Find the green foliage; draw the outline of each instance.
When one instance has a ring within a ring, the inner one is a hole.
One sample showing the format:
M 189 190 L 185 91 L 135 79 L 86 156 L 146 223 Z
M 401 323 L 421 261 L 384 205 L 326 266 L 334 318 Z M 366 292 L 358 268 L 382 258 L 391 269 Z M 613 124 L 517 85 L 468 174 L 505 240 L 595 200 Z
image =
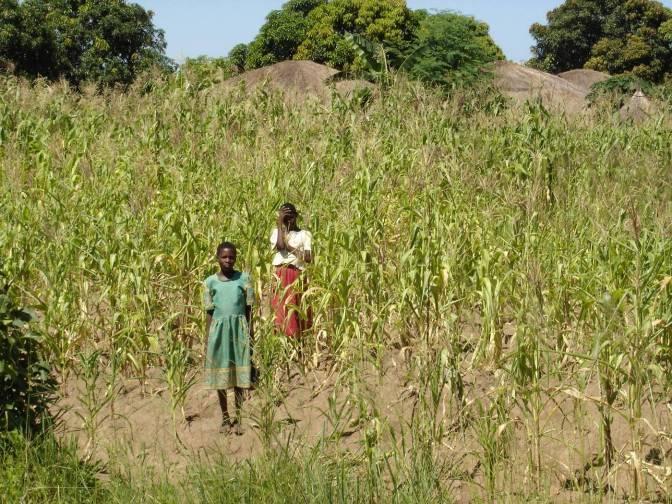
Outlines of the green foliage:
M 5 26 L 0 29 L 0 58 L 11 62 L 17 74 L 33 78 L 40 76 L 53 80 L 63 78 L 76 86 L 85 81 L 95 82 L 102 86 L 129 85 L 138 74 L 155 65 L 167 70 L 172 69 L 172 63 L 164 54 L 166 45 L 163 32 L 154 27 L 152 21 L 153 14 L 137 4 L 130 4 L 123 0 L 58 0 L 54 1 L 38 0 L 29 0 L 19 3 L 9 0 L 2 0 L 5 13 L 1 14 Z
M 668 107 L 672 105 L 672 79 L 667 79 L 666 81 L 656 87 L 653 95 L 657 98 L 666 103 Z
M 249 48 L 247 44 L 240 43 L 242 44 L 238 44 L 231 49 L 228 55 L 229 62 L 235 67 L 238 72 L 241 72 L 245 70 L 246 62 L 249 52 Z
M 28 440 L 19 434 L 15 433 L 0 434 L 0 497 L 1 502 L 23 502 L 28 503 L 59 502 L 76 503 L 109 502 L 109 496 L 96 477 L 99 467 L 81 462 L 78 457 L 76 444 L 72 443 L 58 443 L 52 434 L 41 435 L 34 439 Z
M 595 103 L 601 99 L 606 99 L 610 101 L 613 108 L 620 108 L 625 102 L 635 91 L 640 90 L 644 91 L 647 95 L 651 96 L 655 91 L 653 84 L 647 81 L 641 79 L 633 75 L 622 75 L 611 77 L 606 80 L 593 85 L 587 98 L 589 102 Z
M 503 53 L 490 37 L 488 25 L 473 18 L 450 12 L 444 12 L 424 17 L 420 25 L 415 42 L 410 48 L 402 66 L 413 78 L 429 83 L 445 87 L 472 83 L 484 76 L 484 67 L 491 62 L 504 59 Z
M 439 460 L 415 461 L 394 468 L 394 476 L 404 482 L 397 488 L 388 488 L 376 472 L 368 470 L 368 463 L 356 457 L 324 453 L 318 450 L 289 453 L 279 450 L 242 463 L 233 463 L 229 457 L 211 453 L 207 462 L 195 461 L 184 474 L 166 477 L 152 478 L 154 471 L 148 468 L 136 474 L 110 474 L 104 483 L 99 476 L 101 465 L 82 462 L 78 457 L 75 443 L 59 443 L 49 434 L 29 442 L 20 435 L 0 437 L 0 501 L 10 503 L 19 502 L 32 503 L 57 502 L 61 503 L 156 502 L 162 503 L 193 502 L 239 503 L 244 502 L 366 503 L 375 502 L 451 502 L 450 489 L 438 479 L 444 462 Z
M 245 68 L 249 69 L 261 67 L 281 61 L 292 59 L 306 36 L 313 22 L 307 15 L 313 10 L 326 2 L 323 0 L 291 0 L 282 6 L 281 10 L 275 10 L 270 12 L 261 28 L 259 33 L 247 48 Z
M 358 76 L 374 82 L 384 84 L 386 79 L 389 75 L 389 67 L 385 49 L 383 45 L 378 43 L 373 42 L 357 34 L 347 33 L 345 39 L 347 43 L 349 43 L 354 52 L 359 63 L 359 67 Z
M 17 0 L 0 0 L 0 71 L 13 67 L 13 62 L 19 58 L 21 47 L 19 42 L 21 37 L 21 31 L 19 5 Z
M 606 72 L 613 75 L 631 73 L 640 78 L 652 81 L 661 81 L 672 69 L 672 46 L 670 42 L 672 11 L 655 0 L 568 0 L 559 7 L 549 12 L 547 25 L 535 24 L 529 30 L 537 42 L 532 49 L 534 56 L 530 62 L 533 66 L 553 73 L 584 67 Z
M 29 330 L 27 325 L 32 319 L 31 314 L 16 304 L 10 295 L 8 285 L 3 282 L 0 286 L 0 432 L 18 429 L 32 431 L 48 418 L 48 408 L 53 398 L 55 383 L 50 373 L 50 367 L 43 357 L 42 338 Z
M 503 58 L 503 54 L 489 36 L 487 24 L 457 13 L 443 12 L 431 15 L 425 11 L 412 11 L 407 8 L 405 0 L 336 0 L 330 1 L 287 2 L 281 10 L 271 12 L 257 37 L 249 46 L 239 45 L 229 54 L 233 63 L 239 68 L 254 68 L 289 59 L 311 60 L 354 73 L 371 80 L 378 80 L 392 68 L 403 67 L 411 77 L 445 87 L 474 82 L 483 75 L 482 69 L 485 64 Z
M 431 15 L 423 11 L 416 11 L 416 15 L 421 21 L 413 40 L 391 43 L 386 47 L 380 43 L 373 42 L 360 35 L 348 33 L 345 38 L 355 53 L 360 70 L 358 74 L 370 80 L 379 80 L 389 72 L 390 67 L 396 67 L 404 71 L 412 78 L 445 88 L 472 84 L 488 75 L 486 68 L 487 64 L 504 58 L 503 53 L 490 38 L 488 25 L 473 18 L 450 12 L 443 12 Z
M 239 70 L 229 57 L 212 58 L 205 56 L 200 56 L 195 58 L 187 58 L 180 66 L 180 72 L 190 80 L 194 81 L 197 89 L 201 90 L 223 81 L 237 74 Z
M 582 68 L 590 56 L 593 45 L 600 39 L 604 31 L 603 20 L 609 11 L 614 9 L 615 0 L 600 1 L 596 0 L 575 0 L 564 3 L 547 14 L 548 25 L 536 23 L 531 26 L 530 32 L 537 43 L 531 48 L 534 55 L 530 62 L 531 65 L 546 71 L 555 73 L 578 68 Z
M 322 0 L 290 0 L 279 10 L 271 11 L 257 36 L 247 47 L 245 69 L 256 68 L 289 59 L 310 60 L 344 70 L 362 70 L 367 64 L 359 52 L 347 38 L 347 34 L 359 35 L 374 44 L 381 43 L 400 45 L 408 42 L 417 27 L 417 16 L 407 8 L 405 0 L 337 0 L 329 2 Z M 240 67 L 241 46 L 236 57 L 236 64 Z
M 386 43 L 398 45 L 410 40 L 417 26 L 417 17 L 407 8 L 405 0 L 336 0 L 323 4 L 312 10 L 308 16 L 310 28 L 293 58 L 311 60 L 344 70 L 358 70 L 364 67 L 365 63 L 357 57 L 357 52 L 346 38 L 347 33 L 359 35 L 375 43 Z
M 12 0 L 3 0 L 3 25 L 0 29 L 0 58 L 6 61 L 18 75 L 33 77 L 41 76 L 51 79 L 56 79 L 65 72 L 65 61 L 67 57 L 65 43 L 60 47 L 55 32 L 54 20 L 56 16 L 50 13 L 47 5 L 36 1 L 19 3 Z

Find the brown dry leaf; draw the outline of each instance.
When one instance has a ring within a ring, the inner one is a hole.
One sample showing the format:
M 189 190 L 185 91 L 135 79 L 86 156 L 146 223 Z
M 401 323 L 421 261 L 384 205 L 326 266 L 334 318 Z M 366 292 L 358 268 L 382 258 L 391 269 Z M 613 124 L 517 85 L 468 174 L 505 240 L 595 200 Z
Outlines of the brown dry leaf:
M 590 396 L 581 392 L 575 388 L 566 388 L 560 390 L 570 396 L 580 400 L 593 402 L 598 403 L 605 404 L 600 397 Z
M 505 422 L 499 426 L 497 430 L 496 437 L 500 437 L 504 431 L 505 431 L 508 426 L 510 422 Z

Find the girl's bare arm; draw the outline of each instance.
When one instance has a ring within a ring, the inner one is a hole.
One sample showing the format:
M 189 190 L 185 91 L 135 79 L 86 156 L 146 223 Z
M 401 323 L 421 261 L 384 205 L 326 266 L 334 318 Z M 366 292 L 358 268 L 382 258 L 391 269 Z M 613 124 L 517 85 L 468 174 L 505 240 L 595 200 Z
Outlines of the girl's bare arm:
M 284 210 L 281 210 L 278 215 L 277 222 L 277 236 L 275 248 L 280 251 L 280 250 L 284 250 L 287 246 L 285 237 L 284 226 L 284 220 L 286 213 Z

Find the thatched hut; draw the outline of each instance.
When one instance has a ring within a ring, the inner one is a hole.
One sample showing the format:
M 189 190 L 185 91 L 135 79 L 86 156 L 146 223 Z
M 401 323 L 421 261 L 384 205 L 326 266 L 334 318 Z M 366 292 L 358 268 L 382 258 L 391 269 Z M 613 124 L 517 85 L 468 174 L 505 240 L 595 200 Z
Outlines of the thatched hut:
M 589 69 L 576 69 L 557 74 L 559 75 L 557 76 L 568 81 L 577 86 L 585 90 L 587 93 L 590 92 L 593 85 L 604 81 L 610 78 L 608 74 Z
M 285 61 L 257 69 L 248 71 L 225 81 L 224 86 L 228 88 L 234 88 L 242 84 L 246 90 L 252 90 L 265 86 L 270 90 L 279 91 L 290 101 L 303 101 L 311 97 L 323 101 L 330 101 L 332 86 L 342 97 L 351 97 L 357 90 L 366 89 L 375 90 L 375 85 L 367 81 L 343 79 L 340 71 L 311 61 Z
M 620 118 L 624 121 L 631 121 L 637 123 L 642 122 L 657 114 L 659 111 L 657 106 L 647 98 L 645 94 L 641 90 L 637 90 L 627 103 L 620 109 Z
M 554 75 L 507 61 L 496 62 L 494 72 L 495 84 L 501 92 L 519 102 L 524 102 L 528 100 L 541 99 L 545 107 L 553 110 L 570 114 L 576 114 L 584 110 L 586 104 L 585 99 L 587 90 L 575 85 L 567 80 Z

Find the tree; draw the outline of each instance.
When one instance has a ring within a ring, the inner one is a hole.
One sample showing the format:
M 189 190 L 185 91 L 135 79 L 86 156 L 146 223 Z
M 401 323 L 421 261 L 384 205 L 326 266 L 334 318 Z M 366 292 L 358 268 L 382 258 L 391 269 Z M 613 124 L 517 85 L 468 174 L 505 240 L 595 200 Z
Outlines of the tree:
M 473 82 L 483 75 L 483 68 L 488 63 L 504 59 L 504 54 L 490 37 L 488 25 L 471 17 L 451 12 L 443 12 L 433 15 L 426 15 L 422 20 L 414 42 L 407 51 L 408 55 L 400 65 L 414 78 L 442 86 L 449 86 Z
M 490 37 L 488 25 L 458 13 L 442 12 L 432 15 L 423 10 L 413 11 L 407 8 L 405 0 L 290 0 L 279 10 L 271 12 L 256 38 L 248 46 L 238 45 L 228 56 L 239 69 L 246 50 L 245 67 L 251 69 L 289 59 L 315 61 L 342 70 L 379 77 L 390 68 L 403 66 L 413 77 L 442 85 L 452 85 L 456 82 L 465 82 L 480 75 L 484 64 L 504 57 Z
M 536 42 L 532 49 L 534 55 L 530 63 L 537 68 L 556 73 L 577 68 L 589 68 L 614 74 L 632 73 L 639 77 L 654 81 L 661 81 L 672 69 L 672 46 L 670 38 L 672 11 L 657 1 L 649 0 L 569 0 L 547 14 L 548 25 L 533 24 L 530 31 Z
M 346 38 L 346 34 L 351 33 L 360 35 L 375 43 L 386 43 L 399 45 L 412 39 L 418 24 L 418 17 L 408 9 L 404 0 L 334 0 L 320 4 L 308 14 L 309 28 L 293 59 L 307 59 L 345 70 L 357 70 L 362 63 L 357 61 L 357 53 Z
M 672 18 L 672 11 L 658 2 L 647 0 L 628 0 L 615 9 L 609 19 L 603 37 L 593 46 L 590 59 L 586 63 L 584 67 L 607 72 L 613 75 L 629 73 L 650 81 L 661 81 L 672 69 L 672 46 L 666 39 L 666 27 Z
M 308 17 L 309 13 L 316 8 L 326 3 L 326 0 L 291 0 L 282 6 L 281 10 L 274 10 L 269 13 L 264 24 L 261 28 L 259 33 L 247 48 L 245 63 L 245 68 L 257 68 L 285 60 L 292 59 L 311 26 L 311 21 Z
M 130 84 L 136 75 L 154 65 L 166 66 L 168 61 L 164 54 L 166 46 L 163 32 L 154 27 L 152 21 L 153 12 L 144 10 L 139 4 L 128 4 L 122 0 L 89 0 L 82 3 L 77 12 L 76 23 L 79 27 L 79 43 L 74 54 L 80 57 L 73 62 L 73 77 L 75 82 L 90 80 L 106 84 Z
M 603 21 L 609 11 L 615 7 L 615 0 L 568 0 L 563 4 L 547 14 L 547 26 L 535 22 L 530 29 L 530 33 L 536 41 L 536 45 L 532 47 L 533 58 L 530 62 L 533 66 L 546 71 L 555 73 L 583 67 L 585 63 L 589 58 L 593 45 L 603 36 Z
M 92 81 L 103 85 L 130 84 L 139 73 L 153 65 L 158 65 L 166 69 L 172 68 L 172 63 L 165 55 L 166 45 L 163 32 L 154 27 L 152 21 L 153 13 L 136 4 L 129 4 L 124 0 L 26 0 L 19 3 L 12 0 L 0 0 L 7 6 L 19 5 L 11 21 L 14 30 L 20 34 L 11 44 L 0 34 L 0 58 L 8 59 L 14 64 L 16 73 L 30 77 L 42 76 L 50 79 L 63 78 L 78 86 L 82 81 Z
M 41 76 L 51 79 L 59 78 L 60 70 L 57 42 L 54 33 L 44 21 L 48 14 L 47 5 L 38 5 L 34 2 L 22 4 L 14 0 L 2 0 L 2 26 L 0 26 L 0 58 L 18 74 L 33 77 Z
M 20 20 L 19 5 L 17 0 L 0 0 L 0 71 L 3 66 L 9 67 L 13 66 L 13 62 L 17 59 L 21 51 L 19 41 L 21 36 L 20 29 Z
M 249 51 L 248 45 L 242 43 L 238 44 L 231 49 L 228 55 L 229 62 L 235 67 L 238 72 L 244 71 L 246 67 L 246 61 L 248 57 Z

